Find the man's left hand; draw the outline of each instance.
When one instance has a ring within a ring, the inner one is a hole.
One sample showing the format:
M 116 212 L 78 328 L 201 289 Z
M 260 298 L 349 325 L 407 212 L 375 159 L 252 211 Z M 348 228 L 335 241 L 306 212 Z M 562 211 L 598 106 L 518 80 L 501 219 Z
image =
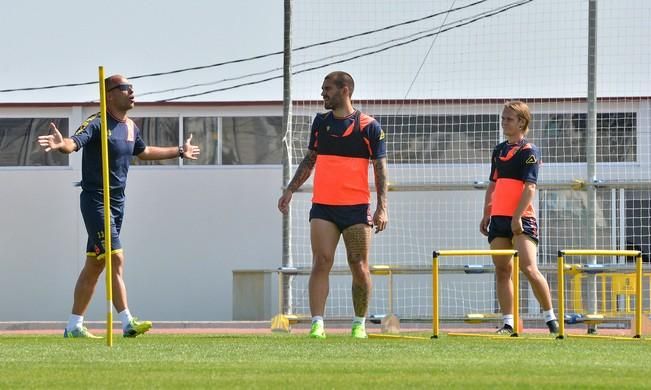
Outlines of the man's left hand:
M 191 133 L 188 139 L 187 137 L 185 144 L 183 146 L 183 158 L 193 160 L 197 160 L 198 157 L 200 153 L 200 148 L 191 144 L 192 137 Z
M 379 233 L 381 231 L 385 230 L 386 227 L 388 222 L 388 218 L 387 211 L 383 208 L 378 208 L 375 212 L 373 218 L 373 222 L 375 229 L 375 233 Z

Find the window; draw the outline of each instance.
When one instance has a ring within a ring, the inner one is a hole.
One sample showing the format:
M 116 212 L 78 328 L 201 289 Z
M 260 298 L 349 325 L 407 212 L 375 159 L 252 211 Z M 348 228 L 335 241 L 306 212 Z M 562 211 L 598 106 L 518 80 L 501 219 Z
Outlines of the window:
M 178 139 L 179 118 L 153 117 L 150 118 L 132 118 L 141 131 L 144 140 L 147 145 L 158 146 L 173 146 L 182 144 L 192 134 L 192 143 L 200 147 L 201 153 L 197 160 L 184 160 L 184 165 L 245 165 L 268 164 L 281 164 L 282 154 L 282 117 L 183 117 L 183 140 Z M 144 161 L 134 158 L 133 165 L 177 165 L 178 161 L 173 159 L 158 161 Z
M 200 154 L 197 160 L 184 160 L 184 165 L 215 165 L 220 164 L 220 146 L 218 142 L 219 124 L 219 118 L 215 117 L 184 117 L 183 124 L 183 143 L 192 133 L 192 143 L 200 147 Z
M 55 124 L 64 137 L 67 137 L 69 132 L 68 118 L 0 118 L 0 166 L 68 166 L 68 155 L 63 153 L 55 152 L 45 153 L 37 142 L 37 136 L 48 134 L 50 121 Z
M 172 146 L 177 146 L 181 144 L 179 140 L 179 121 L 178 117 L 145 117 L 141 118 L 131 118 L 140 129 L 142 138 L 147 146 L 159 146 L 163 147 Z M 144 161 L 134 156 L 132 160 L 132 165 L 178 165 L 178 159 L 157 160 L 149 161 Z
M 388 161 L 392 163 L 488 163 L 493 147 L 499 142 L 498 138 L 500 126 L 499 115 L 396 115 L 394 116 L 377 116 L 376 118 L 387 135 Z
M 282 164 L 282 117 L 223 117 L 222 122 L 222 164 L 227 165 L 254 164 Z
M 565 163 L 586 162 L 585 146 L 586 142 L 587 114 L 582 113 L 568 114 L 534 114 L 533 119 L 532 130 L 528 137 L 531 141 L 542 149 L 544 163 Z M 597 162 L 637 162 L 636 150 L 637 146 L 637 134 L 636 113 L 632 112 L 624 113 L 598 113 L 597 118 Z

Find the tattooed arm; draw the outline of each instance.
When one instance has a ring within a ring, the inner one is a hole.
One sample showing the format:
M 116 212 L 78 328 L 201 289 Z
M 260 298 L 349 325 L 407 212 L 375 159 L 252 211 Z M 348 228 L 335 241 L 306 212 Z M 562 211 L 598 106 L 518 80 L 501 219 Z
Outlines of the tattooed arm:
M 373 222 L 376 228 L 375 232 L 377 233 L 384 230 L 388 222 L 388 217 L 387 210 L 388 206 L 387 197 L 388 186 L 387 179 L 387 162 L 386 158 L 381 158 L 373 161 L 373 163 L 375 178 L 375 183 L 377 194 L 377 207 L 373 218 Z
M 278 208 L 284 215 L 288 212 L 291 199 L 294 192 L 298 190 L 305 181 L 309 178 L 316 163 L 317 152 L 313 150 L 309 150 L 299 165 L 294 176 L 278 201 Z

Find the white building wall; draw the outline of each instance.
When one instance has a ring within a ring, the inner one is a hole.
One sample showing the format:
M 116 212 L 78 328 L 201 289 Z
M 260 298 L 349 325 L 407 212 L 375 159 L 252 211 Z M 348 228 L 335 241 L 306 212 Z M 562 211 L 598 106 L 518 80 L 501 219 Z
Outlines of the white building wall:
M 142 318 L 154 320 L 230 320 L 232 316 L 232 269 L 277 268 L 281 261 L 281 216 L 276 207 L 281 185 L 281 166 L 236 166 L 180 167 L 132 166 L 127 187 L 126 217 L 121 236 L 126 258 L 125 276 L 131 311 Z M 72 153 L 69 167 L 50 167 L 0 168 L 0 321 L 66 320 L 71 308 L 75 282 L 85 260 L 86 233 L 79 209 L 79 188 L 72 185 L 81 179 L 81 153 Z M 185 115 L 280 115 L 280 107 L 190 108 L 137 108 L 132 116 L 178 116 L 181 109 Z M 71 133 L 89 113 L 96 111 L 95 107 L 62 107 L 0 107 L 1 117 L 69 117 Z M 102 321 L 105 317 L 104 274 L 102 276 L 86 318 Z
M 169 169 L 138 167 L 131 170 L 129 179 L 125 222 L 121 236 L 126 258 L 125 277 L 132 311 L 143 318 L 158 320 L 231 320 L 232 269 L 276 268 L 281 260 L 281 219 L 275 205 L 280 191 L 281 167 L 246 168 L 221 167 L 205 169 Z M 81 176 L 77 170 L 0 170 L 0 213 L 3 225 L 0 241 L 2 270 L 0 274 L 0 321 L 47 320 L 65 320 L 70 310 L 76 278 L 84 263 L 86 234 L 79 210 L 79 189 L 70 185 Z M 89 319 L 102 320 L 106 314 L 103 275 L 88 314 Z

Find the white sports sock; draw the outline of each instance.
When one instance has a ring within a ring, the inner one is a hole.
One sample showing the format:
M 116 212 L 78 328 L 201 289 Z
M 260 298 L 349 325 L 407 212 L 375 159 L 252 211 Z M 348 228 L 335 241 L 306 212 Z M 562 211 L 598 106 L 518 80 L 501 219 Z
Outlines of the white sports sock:
M 67 331 L 71 331 L 75 329 L 80 329 L 83 325 L 83 321 L 84 317 L 81 315 L 70 314 L 67 326 L 66 327 Z
M 508 325 L 512 327 L 513 329 L 514 325 L 514 318 L 512 314 L 505 314 L 507 315 L 503 315 L 503 321 L 505 325 Z
M 365 326 L 365 317 L 360 317 L 354 316 L 353 323 L 353 324 L 357 323 L 363 325 L 361 326 Z
M 554 313 L 553 307 L 552 309 L 545 311 L 543 311 L 543 317 L 545 322 L 551 321 L 552 320 L 556 320 L 557 318 Z
M 122 311 L 123 312 L 118 313 L 118 317 L 122 324 L 123 331 L 124 330 L 125 330 L 133 318 L 128 308 Z
M 324 321 L 322 316 L 313 316 L 312 319 L 312 324 L 319 322 L 323 325 Z

